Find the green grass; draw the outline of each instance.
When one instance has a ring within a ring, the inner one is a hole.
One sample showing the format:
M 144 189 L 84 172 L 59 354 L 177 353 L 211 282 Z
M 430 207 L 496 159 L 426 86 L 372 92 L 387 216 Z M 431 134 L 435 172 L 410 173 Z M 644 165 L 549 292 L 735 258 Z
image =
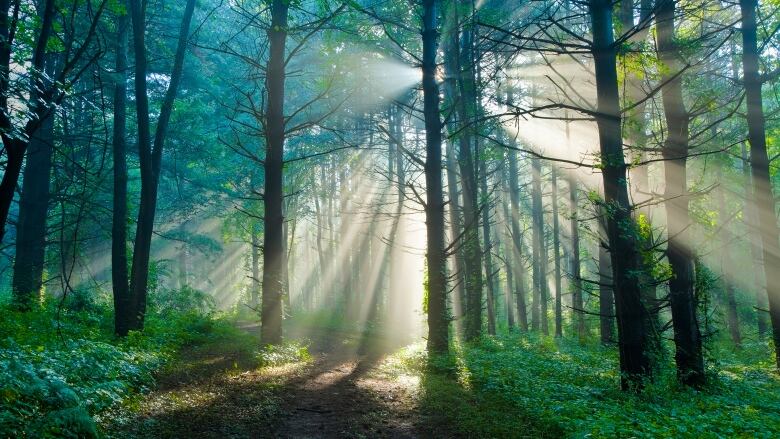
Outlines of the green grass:
M 529 335 L 514 334 L 483 339 L 480 343 L 466 347 L 456 347 L 452 357 L 427 359 L 422 346 L 416 345 L 392 357 L 384 366 L 385 373 L 416 376 L 420 383 L 420 410 L 435 423 L 447 426 L 463 436 L 487 438 L 522 437 L 689 437 L 693 438 L 776 437 L 780 436 L 780 380 L 773 370 L 769 355 L 771 349 L 764 342 L 746 346 L 742 352 L 719 355 L 721 361 L 709 369 L 710 385 L 700 392 L 676 385 L 671 365 L 666 365 L 659 379 L 638 396 L 619 391 L 616 351 L 598 346 L 581 346 L 573 342 Z

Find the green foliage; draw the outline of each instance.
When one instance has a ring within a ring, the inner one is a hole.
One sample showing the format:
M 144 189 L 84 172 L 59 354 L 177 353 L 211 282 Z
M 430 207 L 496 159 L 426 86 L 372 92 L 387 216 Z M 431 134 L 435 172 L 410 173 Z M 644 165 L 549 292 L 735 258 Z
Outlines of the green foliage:
M 4 317 L 0 323 L 0 437 L 99 437 L 94 417 L 119 404 L 136 394 L 149 390 L 154 384 L 153 374 L 171 359 L 179 347 L 196 342 L 212 335 L 223 325 L 197 311 L 197 307 L 167 306 L 165 314 L 149 313 L 145 333 L 131 333 L 126 339 L 118 340 L 112 334 L 113 315 L 108 304 L 85 292 L 77 292 L 68 296 L 59 314 L 57 302 L 28 313 L 18 313 L 4 305 L 0 310 Z
M 209 314 L 215 311 L 216 304 L 212 296 L 207 293 L 186 285 L 178 289 L 160 289 L 150 296 L 150 307 L 162 314 L 179 313 L 196 313 Z
M 288 342 L 277 346 L 269 345 L 263 348 L 257 355 L 257 357 L 261 366 L 277 366 L 292 363 L 296 363 L 301 362 L 305 363 L 311 361 L 312 358 L 308 351 L 308 346 L 296 341 L 294 342 Z
M 772 372 L 767 346 L 755 347 L 764 360 L 745 366 L 746 357 L 725 356 L 729 361 L 710 371 L 711 385 L 699 392 L 676 385 L 672 365 L 668 364 L 658 382 L 652 384 L 640 395 L 621 392 L 618 387 L 617 356 L 614 350 L 595 346 L 583 347 L 572 341 L 538 337 L 534 335 L 508 335 L 500 337 L 483 339 L 479 344 L 454 350 L 458 353 L 451 359 L 428 359 L 421 347 L 406 350 L 391 359 L 384 367 L 391 373 L 420 376 L 421 406 L 467 437 L 739 437 L 776 437 L 780 432 L 780 380 Z M 448 375 L 447 369 L 454 369 L 455 383 Z

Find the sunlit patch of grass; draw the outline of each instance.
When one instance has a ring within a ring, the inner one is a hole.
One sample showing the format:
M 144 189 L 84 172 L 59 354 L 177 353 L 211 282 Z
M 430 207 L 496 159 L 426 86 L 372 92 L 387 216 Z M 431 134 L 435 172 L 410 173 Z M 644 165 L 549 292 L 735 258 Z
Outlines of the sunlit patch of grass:
M 308 360 L 295 362 L 289 362 L 284 364 L 273 366 L 265 366 L 260 368 L 258 372 L 262 375 L 268 377 L 275 377 L 284 378 L 298 374 L 306 369 L 310 364 L 312 360 Z
M 487 338 L 476 344 L 454 345 L 448 358 L 428 358 L 421 345 L 409 347 L 387 359 L 381 368 L 397 377 L 418 376 L 420 390 L 418 395 L 421 412 L 429 414 L 432 425 L 448 426 L 463 435 L 471 437 L 776 437 L 780 432 L 780 378 L 765 364 L 766 350 L 762 356 L 757 348 L 745 353 L 735 352 L 710 370 L 711 384 L 701 392 L 688 389 L 676 383 L 671 359 L 667 359 L 656 382 L 650 383 L 640 396 L 620 392 L 616 350 L 595 345 L 582 346 L 571 340 L 559 340 L 534 334 L 516 335 Z
M 308 345 L 297 341 L 289 341 L 277 346 L 270 345 L 265 347 L 258 352 L 256 356 L 261 366 L 277 366 L 289 363 L 306 363 L 312 361 L 312 357 L 308 351 Z

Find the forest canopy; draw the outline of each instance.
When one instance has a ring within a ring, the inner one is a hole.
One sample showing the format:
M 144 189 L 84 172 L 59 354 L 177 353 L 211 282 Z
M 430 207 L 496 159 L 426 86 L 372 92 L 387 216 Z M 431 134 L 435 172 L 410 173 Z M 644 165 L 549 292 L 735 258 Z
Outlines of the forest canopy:
M 1 0 L 0 16 L 0 437 L 777 437 L 780 433 L 780 177 L 780 3 L 776 0 L 470 0 Z

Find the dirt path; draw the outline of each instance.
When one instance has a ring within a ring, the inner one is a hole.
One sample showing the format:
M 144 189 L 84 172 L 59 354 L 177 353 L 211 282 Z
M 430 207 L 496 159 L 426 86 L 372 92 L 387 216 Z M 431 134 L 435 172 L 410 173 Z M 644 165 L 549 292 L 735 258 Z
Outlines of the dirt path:
M 414 438 L 431 436 L 423 434 L 416 404 L 415 387 L 384 376 L 376 370 L 386 353 L 358 354 L 353 344 L 345 343 L 344 335 L 328 333 L 319 335 L 310 348 L 315 359 L 311 363 L 258 368 L 249 353 L 231 350 L 230 344 L 207 346 L 183 353 L 183 361 L 160 377 L 158 388 L 129 409 L 131 414 L 120 414 L 109 422 L 108 434 L 115 437 L 158 438 Z
M 409 386 L 383 378 L 375 373 L 375 368 L 382 356 L 358 356 L 336 351 L 319 355 L 314 367 L 302 378 L 289 384 L 283 408 L 284 420 L 275 434 L 278 438 L 418 438 L 413 391 Z

